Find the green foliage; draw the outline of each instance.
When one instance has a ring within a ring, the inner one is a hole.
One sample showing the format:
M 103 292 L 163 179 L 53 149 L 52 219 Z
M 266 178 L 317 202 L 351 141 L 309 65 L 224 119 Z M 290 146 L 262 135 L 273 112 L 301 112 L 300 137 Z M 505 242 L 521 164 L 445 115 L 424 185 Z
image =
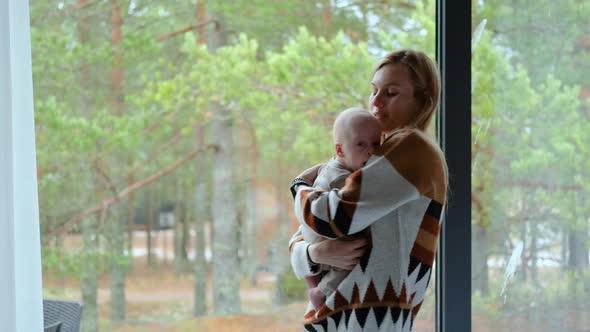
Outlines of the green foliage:
M 95 261 L 100 271 L 100 267 L 103 265 L 99 263 L 104 259 L 105 255 L 100 253 L 83 253 L 70 251 L 66 252 L 62 249 L 57 249 L 53 247 L 45 246 L 42 251 L 42 264 L 43 270 L 52 272 L 64 276 L 75 278 L 80 276 L 82 262 L 87 261 Z
M 417 49 L 424 52 L 434 59 L 435 55 L 436 21 L 434 21 L 436 5 L 434 1 L 427 1 L 425 2 L 419 1 L 415 4 L 416 8 L 411 10 L 401 10 L 400 18 L 403 22 L 392 30 L 381 28 L 378 32 L 378 41 L 381 49 L 387 51 L 399 49 Z
M 472 122 L 473 185 L 475 198 L 485 205 L 474 208 L 474 222 L 487 226 L 490 235 L 503 233 L 492 244 L 499 249 L 504 246 L 507 235 L 514 231 L 521 235 L 520 226 L 528 220 L 557 213 L 570 224 L 576 223 L 573 216 L 567 216 L 567 200 L 556 199 L 555 195 L 543 195 L 543 187 L 567 187 L 578 183 L 576 177 L 586 173 L 581 161 L 589 158 L 576 147 L 582 136 L 588 139 L 587 118 L 580 112 L 579 85 L 582 81 L 572 81 L 569 76 L 566 84 L 563 74 L 571 64 L 562 61 L 561 71 L 554 71 L 555 62 L 547 59 L 554 58 L 567 58 L 567 62 L 576 63 L 576 57 L 560 55 L 563 50 L 548 46 L 546 38 L 552 38 L 551 42 L 561 43 L 565 41 L 545 33 L 532 33 L 538 20 L 554 10 L 570 18 L 575 6 L 558 6 L 554 4 L 536 2 L 527 6 L 526 14 L 518 4 L 509 5 L 497 3 L 475 8 L 475 20 L 486 18 L 488 24 L 473 55 L 472 72 L 473 77 Z M 566 24 L 561 23 L 551 28 L 564 29 L 580 28 L 580 20 Z M 533 18 L 529 20 L 515 20 L 513 16 L 504 16 L 511 12 Z M 554 234 L 544 234 L 545 239 L 553 238 Z M 544 51 L 532 53 L 533 47 Z M 584 6 L 575 10 L 586 11 Z
M 164 169 L 196 148 L 195 133 L 210 122 L 214 105 L 228 110 L 236 127 L 252 128 L 258 153 L 258 183 L 276 182 L 276 164 L 287 165 L 285 173 L 279 175 L 286 187 L 297 171 L 330 158 L 333 153 L 331 131 L 333 118 L 343 109 L 355 106 L 367 107 L 372 67 L 380 54 L 399 48 L 417 48 L 434 57 L 435 2 L 351 1 L 207 1 L 208 11 L 217 12 L 229 42 L 212 54 L 205 45 L 197 45 L 195 31 L 160 39 L 187 26 L 197 24 L 194 1 L 166 1 L 132 2 L 123 10 L 122 51 L 123 81 L 116 92 L 113 86 L 114 52 L 111 39 L 110 2 L 94 1 L 86 8 L 77 8 L 74 1 L 30 1 L 37 151 L 42 229 L 43 234 L 127 187 L 130 174 L 138 181 Z M 525 241 L 525 255 L 540 255 L 530 252 L 533 231 L 537 233 L 536 242 L 548 248 L 561 248 L 563 233 L 588 231 L 590 171 L 590 99 L 580 98 L 588 88 L 587 76 L 590 53 L 583 45 L 589 31 L 590 2 L 564 3 L 554 1 L 510 2 L 493 0 L 473 3 L 473 23 L 488 22 L 472 58 L 472 144 L 473 224 L 485 232 L 485 248 L 486 258 L 502 259 L 518 241 Z M 567 300 L 557 295 L 564 290 L 557 277 L 551 277 L 556 283 L 543 284 L 543 290 L 531 286 L 511 288 L 507 307 L 493 290 L 487 298 L 476 292 L 473 299 L 474 310 L 498 319 L 506 308 L 530 305 L 530 296 L 552 304 Z M 81 260 L 91 259 L 100 264 L 106 258 L 113 258 L 117 264 L 127 269 L 130 257 L 105 253 L 89 257 L 43 249 L 44 269 L 77 276 Z M 189 164 L 156 181 L 164 196 L 173 196 L 175 177 L 188 186 L 194 185 L 196 177 L 206 173 Z M 288 272 L 278 279 L 290 299 L 306 298 L 304 283 Z M 87 16 L 87 30 L 81 29 L 81 18 Z M 270 206 L 260 206 L 259 211 L 274 211 Z M 492 280 L 491 290 L 500 286 Z M 125 203 L 111 208 L 122 209 Z
M 132 4 L 123 12 L 122 41 L 120 48 L 123 60 L 124 80 L 117 97 L 111 89 L 114 51 L 111 41 L 110 3 L 99 2 L 81 10 L 72 2 L 57 3 L 31 2 L 38 152 L 42 205 L 70 215 L 83 206 L 90 206 L 100 195 L 94 189 L 93 176 L 98 160 L 117 191 L 124 188 L 128 172 L 133 172 L 136 178 L 148 176 L 193 148 L 193 128 L 210 120 L 212 102 L 229 109 L 236 123 L 248 123 L 253 127 L 263 168 L 275 166 L 277 160 L 299 169 L 326 160 L 332 156 L 331 131 L 332 121 L 340 110 L 355 106 L 366 106 L 369 90 L 368 82 L 376 56 L 369 53 L 369 49 L 395 47 L 394 40 L 402 40 L 404 47 L 426 47 L 432 54 L 433 40 L 433 3 L 417 3 L 415 9 L 379 4 L 355 4 L 340 6 L 327 1 L 279 4 L 271 1 L 260 0 L 253 2 L 207 2 L 208 10 L 219 13 L 230 42 L 212 55 L 204 45 L 197 46 L 195 34 L 191 33 L 160 39 L 194 20 L 195 5 L 157 1 L 146 4 Z M 383 44 L 377 30 L 369 28 L 369 22 L 376 14 L 381 18 L 381 26 L 396 29 Z M 162 146 L 170 146 L 169 141 L 174 141 L 175 149 L 161 153 Z M 123 102 L 121 112 L 114 107 L 117 98 Z M 76 201 L 73 207 L 63 201 Z
M 297 279 L 297 278 L 292 271 L 288 271 L 281 274 L 278 279 L 278 286 L 281 290 L 281 294 L 285 296 L 285 301 L 293 301 L 308 300 L 306 283 L 302 280 Z
M 488 317 L 492 320 L 499 320 L 501 317 L 501 307 L 502 309 L 501 301 L 495 293 L 490 296 L 482 296 L 480 292 L 477 291 L 472 294 L 471 299 L 471 303 L 472 311 L 473 315 L 480 316 Z
M 105 252 L 101 254 L 101 258 L 104 262 L 108 262 L 108 263 L 111 267 L 113 266 L 124 271 L 128 270 L 130 268 L 131 264 L 131 257 L 128 255 L 122 255 L 118 253 L 106 252 Z

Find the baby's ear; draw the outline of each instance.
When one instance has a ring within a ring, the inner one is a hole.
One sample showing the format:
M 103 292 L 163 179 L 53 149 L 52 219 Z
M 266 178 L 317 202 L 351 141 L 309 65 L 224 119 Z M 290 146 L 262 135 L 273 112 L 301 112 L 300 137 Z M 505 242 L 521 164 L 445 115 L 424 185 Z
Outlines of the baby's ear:
M 343 153 L 341 144 L 337 143 L 335 145 L 335 151 L 337 156 L 342 157 L 344 156 L 344 153 Z

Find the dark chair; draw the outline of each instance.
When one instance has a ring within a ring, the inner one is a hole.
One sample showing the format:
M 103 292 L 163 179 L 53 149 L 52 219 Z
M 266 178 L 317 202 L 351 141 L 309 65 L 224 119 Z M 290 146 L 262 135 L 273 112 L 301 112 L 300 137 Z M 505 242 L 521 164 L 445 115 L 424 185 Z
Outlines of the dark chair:
M 44 332 L 60 332 L 62 324 L 61 320 L 48 326 L 44 326 Z
M 45 332 L 79 332 L 82 309 L 82 304 L 77 302 L 60 300 L 55 300 L 43 299 L 43 311 Z

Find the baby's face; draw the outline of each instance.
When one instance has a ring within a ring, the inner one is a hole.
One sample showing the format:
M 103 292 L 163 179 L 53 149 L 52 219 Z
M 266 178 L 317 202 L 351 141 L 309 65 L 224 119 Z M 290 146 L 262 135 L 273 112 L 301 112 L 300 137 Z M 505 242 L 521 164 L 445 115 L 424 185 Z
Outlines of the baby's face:
M 352 126 L 352 130 L 346 134 L 341 145 L 344 156 L 343 157 L 345 166 L 346 166 L 354 171 L 363 167 L 373 152 L 380 144 L 381 132 L 381 128 L 378 121 L 363 120 L 356 123 Z

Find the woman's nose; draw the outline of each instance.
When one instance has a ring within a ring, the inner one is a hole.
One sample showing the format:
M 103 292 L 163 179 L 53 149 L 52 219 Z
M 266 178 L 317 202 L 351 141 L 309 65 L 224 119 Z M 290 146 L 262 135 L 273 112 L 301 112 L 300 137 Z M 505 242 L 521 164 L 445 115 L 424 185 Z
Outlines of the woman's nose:
M 381 95 L 378 95 L 374 96 L 372 101 L 372 105 L 378 108 L 381 108 L 382 106 L 382 102 L 380 96 Z

